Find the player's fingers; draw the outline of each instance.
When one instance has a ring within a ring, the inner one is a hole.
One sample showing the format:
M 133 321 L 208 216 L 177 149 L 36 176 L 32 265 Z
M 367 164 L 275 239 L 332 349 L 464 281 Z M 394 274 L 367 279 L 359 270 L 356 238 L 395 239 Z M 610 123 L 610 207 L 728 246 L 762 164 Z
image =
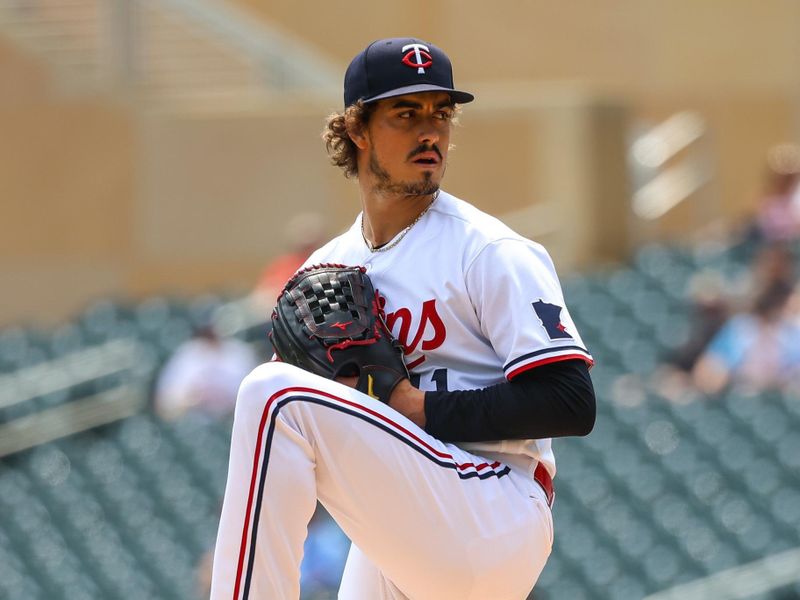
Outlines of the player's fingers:
M 334 378 L 337 382 L 352 388 L 356 388 L 359 377 L 355 376 L 341 376 Z

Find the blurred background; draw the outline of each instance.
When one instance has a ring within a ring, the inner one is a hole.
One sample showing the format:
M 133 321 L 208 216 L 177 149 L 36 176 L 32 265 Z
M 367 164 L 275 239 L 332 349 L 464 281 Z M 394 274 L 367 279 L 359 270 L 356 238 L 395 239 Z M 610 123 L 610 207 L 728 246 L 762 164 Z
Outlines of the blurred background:
M 319 135 L 326 115 L 340 108 L 342 76 L 350 58 L 375 38 L 410 35 L 433 41 L 452 56 L 458 85 L 476 94 L 455 131 L 446 188 L 547 246 L 561 274 L 567 303 L 597 363 L 593 373 L 599 402 L 597 428 L 588 438 L 557 440 L 556 540 L 552 556 L 532 596 L 538 600 L 800 599 L 800 308 L 796 287 L 800 252 L 800 3 L 790 0 L 547 2 L 319 2 L 276 0 L 0 0 L 0 599 L 206 598 L 210 560 L 224 484 L 235 390 L 245 373 L 271 355 L 266 333 L 273 297 L 314 246 L 349 226 L 359 209 L 357 187 L 329 165 Z M 302 578 L 304 599 L 334 598 L 348 542 L 321 508 L 310 525 Z

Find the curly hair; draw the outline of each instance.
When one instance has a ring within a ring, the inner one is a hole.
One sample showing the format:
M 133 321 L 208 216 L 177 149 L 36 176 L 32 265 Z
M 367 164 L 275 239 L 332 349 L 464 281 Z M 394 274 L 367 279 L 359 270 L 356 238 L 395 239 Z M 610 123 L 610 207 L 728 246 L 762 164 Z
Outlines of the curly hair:
M 347 178 L 358 176 L 357 147 L 348 134 L 349 130 L 353 131 L 362 130 L 366 127 L 376 107 L 375 103 L 365 104 L 361 99 L 353 105 L 347 107 L 343 113 L 334 112 L 327 118 L 325 127 L 322 133 L 322 137 L 332 164 L 341 168 Z M 453 114 L 450 120 L 452 125 L 458 125 L 458 118 L 461 108 L 459 104 L 453 104 Z
M 340 167 L 344 173 L 345 177 L 356 177 L 358 173 L 357 156 L 358 148 L 348 134 L 348 130 L 356 130 L 363 129 L 368 123 L 370 117 L 375 109 L 375 104 L 366 104 L 360 100 L 353 105 L 347 107 L 343 113 L 332 113 L 327 119 L 322 135 L 329 156 L 333 165 Z

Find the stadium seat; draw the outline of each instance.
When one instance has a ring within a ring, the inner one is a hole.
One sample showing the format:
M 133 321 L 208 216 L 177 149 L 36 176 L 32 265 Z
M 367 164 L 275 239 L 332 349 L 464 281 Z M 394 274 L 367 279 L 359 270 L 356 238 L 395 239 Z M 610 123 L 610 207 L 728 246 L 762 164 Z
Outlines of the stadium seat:
M 51 333 L 47 342 L 48 353 L 51 358 L 56 358 L 75 351 L 79 350 L 87 345 L 87 341 L 83 331 L 76 323 L 66 323 Z
M 689 331 L 685 286 L 699 268 L 716 268 L 733 276 L 748 264 L 754 249 L 746 244 L 730 250 L 695 250 L 654 243 L 640 248 L 629 267 L 564 278 L 563 290 L 570 310 L 596 362 L 592 375 L 597 397 L 597 425 L 590 437 L 553 440 L 557 463 L 554 548 L 533 596 L 538 600 L 639 600 L 645 595 L 800 544 L 800 399 L 789 393 L 748 394 L 734 391 L 684 404 L 672 403 L 651 387 L 650 376 L 666 352 L 684 342 Z M 146 411 L 123 421 L 29 450 L 0 461 L 0 598 L 20 599 L 149 598 L 185 600 L 193 597 L 196 562 L 213 543 L 226 474 L 231 424 L 190 415 L 165 423 Z M 158 296 L 133 305 L 107 300 L 90 305 L 76 320 L 49 334 L 15 327 L 0 332 L 0 372 L 13 373 L 17 368 L 123 336 L 141 341 L 149 367 L 140 372 L 109 376 L 0 410 L 0 419 L 9 419 L 62 404 L 140 377 L 152 382 L 153 369 L 222 303 L 218 295 L 182 300 Z M 263 339 L 262 325 L 242 334 Z
M 85 309 L 76 322 L 85 337 L 87 345 L 99 343 L 119 338 L 131 336 L 135 333 L 135 327 L 129 309 L 121 304 L 108 299 L 97 301 Z

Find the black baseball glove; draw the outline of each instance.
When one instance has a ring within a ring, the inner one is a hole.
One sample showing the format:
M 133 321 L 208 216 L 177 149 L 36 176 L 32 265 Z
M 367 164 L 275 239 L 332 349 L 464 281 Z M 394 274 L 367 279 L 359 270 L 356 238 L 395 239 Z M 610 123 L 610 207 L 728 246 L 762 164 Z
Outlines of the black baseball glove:
M 301 270 L 290 279 L 278 298 L 277 306 L 272 314 L 272 329 L 270 336 L 275 352 L 280 360 L 330 379 L 340 376 L 358 376 L 356 389 L 386 403 L 396 385 L 409 376 L 404 362 L 402 345 L 390 335 L 379 306 L 377 295 L 364 268 L 332 264 L 321 264 Z

